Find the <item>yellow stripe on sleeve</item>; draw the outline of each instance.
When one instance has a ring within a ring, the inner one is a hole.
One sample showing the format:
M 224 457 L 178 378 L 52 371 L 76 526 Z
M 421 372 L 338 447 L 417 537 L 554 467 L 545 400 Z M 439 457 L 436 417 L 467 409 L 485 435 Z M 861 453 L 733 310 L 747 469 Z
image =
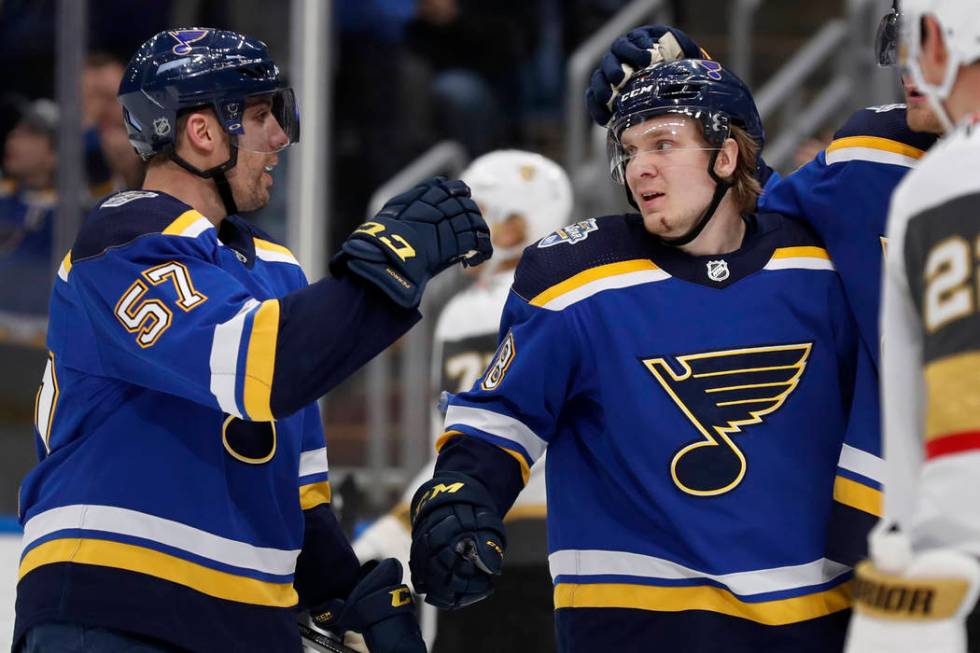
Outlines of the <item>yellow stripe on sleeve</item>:
M 174 235 L 179 236 L 191 225 L 204 216 L 196 210 L 191 209 L 183 213 L 166 227 L 162 232 L 163 235 Z
M 520 466 L 523 483 L 526 485 L 528 481 L 530 472 L 530 468 L 524 457 L 518 451 L 496 445 L 494 445 L 517 460 Z M 436 452 L 438 453 L 450 438 L 464 435 L 462 432 L 453 430 L 444 433 L 436 440 Z
M 627 584 L 559 584 L 554 587 L 554 608 L 628 608 L 664 612 L 677 612 L 691 610 L 709 611 L 741 618 L 765 625 L 778 626 L 811 620 L 850 608 L 850 582 L 840 586 L 817 593 L 785 599 L 757 602 L 743 602 L 729 591 L 713 586 L 683 587 L 662 587 Z
M 823 248 L 812 246 L 801 246 L 797 247 L 788 247 L 778 248 L 774 251 L 772 259 L 795 258 L 819 258 L 829 260 L 830 258 L 828 252 Z
M 834 483 L 833 498 L 837 502 L 880 518 L 883 513 L 883 500 L 881 491 L 842 476 L 837 476 Z
M 885 138 L 868 136 L 852 136 L 834 140 L 827 148 L 827 153 L 846 148 L 867 148 L 890 152 L 918 160 L 924 155 L 924 151 L 901 142 Z
M 537 295 L 529 303 L 536 306 L 543 306 L 554 299 L 589 283 L 608 277 L 643 271 L 653 271 L 659 269 L 653 262 L 647 259 L 634 259 L 590 268 L 550 287 Z
M 320 505 L 330 503 L 332 499 L 332 489 L 328 480 L 314 483 L 301 486 L 299 490 L 301 509 L 308 510 Z
M 273 421 L 270 402 L 274 371 L 280 309 L 278 300 L 266 300 L 257 310 L 254 317 L 248 348 L 244 384 L 244 402 L 246 411 L 250 419 L 256 421 Z
M 39 545 L 26 554 L 20 563 L 19 578 L 23 578 L 32 571 L 42 566 L 55 563 L 68 562 L 120 569 L 143 574 L 179 584 L 216 598 L 269 607 L 291 607 L 297 604 L 298 597 L 291 583 L 273 583 L 223 572 L 158 551 L 133 545 L 105 540 L 71 538 L 52 540 Z

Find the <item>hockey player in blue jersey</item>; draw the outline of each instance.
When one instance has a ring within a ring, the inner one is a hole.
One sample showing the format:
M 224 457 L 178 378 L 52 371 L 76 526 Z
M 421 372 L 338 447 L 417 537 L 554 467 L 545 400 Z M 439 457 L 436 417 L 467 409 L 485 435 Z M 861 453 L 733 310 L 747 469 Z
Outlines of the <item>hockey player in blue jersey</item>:
M 850 306 L 860 329 L 862 345 L 859 351 L 858 375 L 873 380 L 878 378 L 880 344 L 878 317 L 887 210 L 894 188 L 944 131 L 934 111 L 908 75 L 901 77 L 906 103 L 857 110 L 836 133 L 829 147 L 795 173 L 781 178 L 760 161 L 759 178 L 765 185 L 759 208 L 803 221 L 811 227 L 826 246 L 840 274 Z M 605 125 L 610 117 L 609 107 L 635 70 L 652 61 L 698 56 L 700 48 L 680 30 L 661 25 L 639 27 L 616 40 L 594 73 L 586 101 L 596 124 Z M 861 440 L 861 449 L 870 455 L 840 461 L 848 473 L 835 489 L 836 520 L 849 526 L 838 531 L 869 530 L 882 514 L 882 464 L 879 444 L 880 420 L 877 411 L 866 411 L 864 424 L 853 423 L 853 438 Z M 897 57 L 900 14 L 898 0 L 893 0 L 891 10 L 881 19 L 875 46 L 879 66 L 894 66 Z M 832 543 L 836 558 L 853 563 L 867 555 L 864 539 L 848 537 Z M 867 405 L 878 405 L 878 383 L 860 382 L 859 390 L 868 394 L 857 399 Z
M 331 494 L 323 429 L 315 400 L 404 333 L 419 318 L 417 305 L 427 278 L 465 257 L 475 265 L 490 255 L 488 230 L 464 183 L 433 179 L 391 200 L 377 216 L 354 232 L 331 262 L 333 276 L 308 285 L 294 256 L 236 215 L 267 203 L 278 152 L 298 138 L 299 124 L 292 90 L 284 87 L 263 43 L 243 35 L 214 29 L 178 29 L 154 35 L 133 56 L 119 91 L 131 143 L 148 163 L 143 189 L 111 195 L 93 210 L 61 265 L 50 302 L 49 359 L 35 405 L 39 463 L 22 483 L 19 512 L 25 535 L 16 603 L 15 649 L 29 653 L 69 651 L 299 651 L 298 610 L 308 610 L 316 624 L 341 632 L 360 631 L 372 652 L 417 653 L 425 650 L 397 560 L 360 568 L 330 509 Z
M 525 251 L 503 314 L 498 353 L 474 388 L 451 399 L 434 475 L 413 497 L 412 581 L 429 603 L 452 610 L 487 596 L 506 552 L 506 532 L 500 520 L 526 479 L 529 467 L 547 448 L 548 540 L 560 651 L 827 651 L 841 648 L 848 611 L 849 567 L 827 557 L 826 544 L 840 459 L 862 454 L 844 438 L 857 407 L 852 406 L 858 336 L 834 267 L 811 233 L 796 222 L 754 210 L 759 188 L 754 169 L 764 133 L 750 93 L 736 77 L 711 60 L 687 60 L 661 64 L 639 73 L 622 88 L 609 129 L 612 170 L 640 214 L 599 217 L 565 227 Z

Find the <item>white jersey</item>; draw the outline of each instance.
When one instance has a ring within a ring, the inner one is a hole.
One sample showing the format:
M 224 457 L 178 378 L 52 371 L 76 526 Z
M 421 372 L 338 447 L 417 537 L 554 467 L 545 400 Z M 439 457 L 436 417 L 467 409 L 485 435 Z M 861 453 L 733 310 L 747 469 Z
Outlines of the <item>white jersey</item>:
M 916 550 L 951 547 L 980 557 L 980 312 L 980 268 L 980 120 L 962 123 L 927 154 L 895 191 L 890 211 L 881 325 L 883 334 L 882 391 L 884 413 L 885 511 L 887 520 L 896 522 L 909 534 Z
M 443 390 L 455 393 L 470 389 L 485 371 L 498 345 L 498 330 L 502 311 L 514 279 L 514 270 L 509 270 L 482 277 L 469 287 L 453 297 L 442 311 L 435 328 L 432 364 L 433 394 L 431 425 L 432 457 L 407 486 L 399 503 L 390 514 L 378 520 L 353 545 L 361 561 L 379 557 L 399 557 L 406 566 L 411 541 L 408 515 L 411 499 L 420 485 L 432 478 L 435 462 L 435 441 L 443 432 L 444 417 L 437 407 L 437 399 Z M 541 565 L 546 563 L 543 521 L 546 515 L 545 462 L 544 457 L 533 466 L 527 484 L 506 516 L 505 523 L 521 520 L 540 520 L 540 542 L 524 547 L 508 538 L 508 562 L 534 562 L 528 558 L 539 557 Z

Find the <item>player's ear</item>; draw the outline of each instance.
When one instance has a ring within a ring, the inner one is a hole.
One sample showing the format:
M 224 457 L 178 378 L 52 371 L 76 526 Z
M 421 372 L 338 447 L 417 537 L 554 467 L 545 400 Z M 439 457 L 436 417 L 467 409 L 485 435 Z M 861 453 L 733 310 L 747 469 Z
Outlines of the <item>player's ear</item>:
M 922 17 L 922 26 L 921 37 L 922 39 L 921 50 L 924 56 L 930 64 L 941 70 L 945 69 L 949 54 L 944 40 L 942 35 L 943 31 L 937 22 L 934 17 L 927 15 Z
M 178 145 L 178 153 L 182 146 L 190 152 L 206 157 L 216 150 L 220 142 L 220 127 L 210 113 L 205 111 L 194 111 L 182 117 L 183 126 L 180 130 Z
M 727 178 L 732 176 L 737 168 L 739 149 L 737 142 L 732 138 L 727 138 L 723 144 L 715 161 L 714 168 L 716 175 L 723 179 Z

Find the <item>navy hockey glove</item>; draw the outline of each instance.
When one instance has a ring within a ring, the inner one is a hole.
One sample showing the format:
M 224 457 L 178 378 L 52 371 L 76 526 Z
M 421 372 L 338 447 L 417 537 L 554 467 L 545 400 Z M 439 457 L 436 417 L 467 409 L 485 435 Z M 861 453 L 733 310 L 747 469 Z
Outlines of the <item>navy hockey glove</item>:
M 475 266 L 490 258 L 492 251 L 489 230 L 477 206 L 470 197 L 470 189 L 461 181 L 434 177 L 389 200 L 373 219 L 360 225 L 343 244 L 330 263 L 331 272 L 337 277 L 343 267 L 380 288 L 394 301 L 408 309 L 418 306 L 426 283 L 433 276 L 460 260 L 466 266 Z
M 470 476 L 461 473 L 441 472 L 417 489 L 412 501 L 412 541 L 410 563 L 412 582 L 417 592 L 426 594 L 425 601 L 441 609 L 455 609 L 477 602 L 493 592 L 493 577 L 501 574 L 503 554 L 506 545 L 505 530 L 491 497 L 485 488 Z
M 361 633 L 371 653 L 425 653 L 426 649 L 415 614 L 415 606 L 410 589 L 402 581 L 402 565 L 397 559 L 389 558 L 380 562 L 371 561 L 361 566 L 361 578 L 346 600 L 333 600 L 310 610 L 311 621 L 319 628 L 342 634 L 348 630 Z
M 607 54 L 602 58 L 599 68 L 594 71 L 586 97 L 589 112 L 596 124 L 603 127 L 607 126 L 612 117 L 615 102 L 620 90 L 635 72 L 654 64 L 688 58 L 707 58 L 706 54 L 682 30 L 658 24 L 639 27 L 616 39 Z

